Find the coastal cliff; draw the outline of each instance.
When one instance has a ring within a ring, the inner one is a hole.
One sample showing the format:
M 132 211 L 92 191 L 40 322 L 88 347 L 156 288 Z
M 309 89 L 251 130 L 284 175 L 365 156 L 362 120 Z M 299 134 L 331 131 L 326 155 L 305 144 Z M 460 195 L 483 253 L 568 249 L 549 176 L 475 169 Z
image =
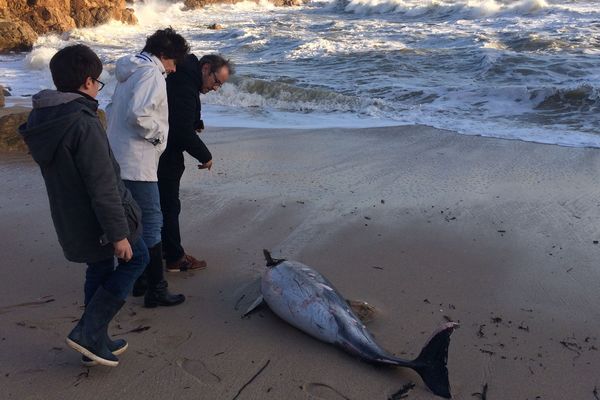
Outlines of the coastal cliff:
M 126 0 L 0 0 L 0 52 L 17 51 L 27 51 L 31 49 L 36 39 L 38 34 L 59 33 L 76 28 L 96 26 L 112 20 L 116 20 L 131 24 L 136 24 L 137 20 L 131 8 L 126 7 Z

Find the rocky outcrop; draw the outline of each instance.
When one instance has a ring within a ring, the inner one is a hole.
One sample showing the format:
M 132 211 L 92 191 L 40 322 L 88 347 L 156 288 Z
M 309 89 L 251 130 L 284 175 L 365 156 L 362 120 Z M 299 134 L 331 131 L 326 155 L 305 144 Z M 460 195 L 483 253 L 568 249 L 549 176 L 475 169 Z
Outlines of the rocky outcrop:
M 270 0 L 274 5 L 282 7 L 285 6 L 299 6 L 305 3 L 307 1 L 305 0 Z
M 13 107 L 9 108 L 5 108 L 0 111 L 0 151 L 11 152 L 20 152 L 25 153 L 28 149 L 18 131 L 18 127 L 27 121 L 27 119 L 31 110 L 29 107 Z M 98 111 L 98 117 L 106 130 L 106 116 L 104 111 L 100 109 Z
M 26 152 L 27 148 L 18 131 L 18 127 L 22 124 L 26 122 L 30 111 L 28 108 L 20 107 L 15 107 L 13 108 L 6 108 L 0 115 L 0 151 Z
M 37 38 L 37 35 L 29 25 L 20 21 L 12 21 L 0 19 L 0 51 L 30 51 Z
M 4 107 L 5 103 L 4 93 L 4 89 L 3 86 L 0 85 L 0 107 Z
M 184 0 L 184 4 L 186 9 L 191 10 L 201 8 L 208 5 L 223 3 L 226 4 L 233 4 L 247 0 Z M 307 0 L 268 0 L 276 6 L 296 6 L 304 4 Z M 256 1 L 258 4 L 258 0 L 253 0 Z
M 207 29 L 214 30 L 221 30 L 225 28 L 222 25 L 215 23 L 211 24 L 210 23 L 207 27 Z
M 127 8 L 124 0 L 0 0 L 0 20 L 5 20 L 4 28 L 6 32 L 12 32 L 13 41 L 5 43 L 5 32 L 1 31 L 0 52 L 15 50 L 29 50 L 37 37 L 36 34 L 61 33 L 77 27 L 88 27 L 103 24 L 111 20 L 116 20 L 131 24 L 136 24 L 137 20 L 131 8 Z M 22 39 L 18 41 L 19 33 Z
M 137 20 L 131 8 L 127 8 L 124 0 L 71 0 L 71 15 L 75 21 L 77 27 L 88 27 L 103 24 L 111 20 L 115 20 L 130 24 L 136 24 Z

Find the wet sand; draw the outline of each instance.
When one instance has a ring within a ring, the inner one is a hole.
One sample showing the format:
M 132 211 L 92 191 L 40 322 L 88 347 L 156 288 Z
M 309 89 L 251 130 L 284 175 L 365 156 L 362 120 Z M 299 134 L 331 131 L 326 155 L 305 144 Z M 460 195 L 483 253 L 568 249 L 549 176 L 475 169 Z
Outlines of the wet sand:
M 452 337 L 448 366 L 455 399 L 477 399 L 487 384 L 487 399 L 594 399 L 594 387 L 600 391 L 600 300 L 598 296 L 600 241 L 599 151 L 458 135 L 425 127 L 412 126 L 364 130 L 302 130 L 209 129 L 203 135 L 215 158 L 212 172 L 198 171 L 190 158 L 182 184 L 182 234 L 187 252 L 208 260 L 209 270 L 167 275 L 172 289 L 187 294 L 187 303 L 171 309 L 143 309 L 139 298 L 130 298 L 109 331 L 129 339 L 130 345 L 118 368 L 81 368 L 78 355 L 64 344 L 64 339 L 81 312 L 84 266 L 65 262 L 53 231 L 43 182 L 36 166 L 24 156 L 2 156 L 0 207 L 3 263 L 0 269 L 0 386 L 5 399 L 327 399 L 387 399 L 409 381 L 416 383 L 407 399 L 434 399 L 417 376 L 408 370 L 375 367 L 361 362 L 294 329 L 265 309 L 246 319 L 239 318 L 253 291 L 252 283 L 263 269 L 262 248 L 272 249 L 273 255 L 305 262 L 326 275 L 347 298 L 367 301 L 379 310 L 369 327 L 381 345 L 400 356 L 414 357 L 435 327 L 449 319 L 462 324 Z

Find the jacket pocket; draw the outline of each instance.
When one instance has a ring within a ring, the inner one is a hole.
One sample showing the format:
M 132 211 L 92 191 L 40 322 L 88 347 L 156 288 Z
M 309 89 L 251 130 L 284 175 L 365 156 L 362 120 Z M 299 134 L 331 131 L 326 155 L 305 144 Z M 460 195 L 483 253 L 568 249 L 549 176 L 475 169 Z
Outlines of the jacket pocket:
M 129 238 L 136 237 L 141 227 L 141 211 L 137 205 L 138 204 L 133 204 L 126 201 L 123 205 L 125 209 L 128 223 L 129 231 L 130 231 Z

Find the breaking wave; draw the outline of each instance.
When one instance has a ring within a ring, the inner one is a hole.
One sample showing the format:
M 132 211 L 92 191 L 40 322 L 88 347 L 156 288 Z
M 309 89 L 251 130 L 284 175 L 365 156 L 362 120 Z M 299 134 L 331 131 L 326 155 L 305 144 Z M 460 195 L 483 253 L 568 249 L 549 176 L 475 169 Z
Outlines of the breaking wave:
M 460 1 L 448 0 L 431 1 L 411 0 L 338 0 L 338 6 L 347 12 L 358 14 L 402 14 L 406 17 L 413 18 L 420 18 L 427 17 L 435 19 L 466 19 L 487 17 L 502 14 L 527 14 L 539 12 L 550 7 L 546 0 L 522 0 L 518 1 L 482 0 L 464 0 Z

